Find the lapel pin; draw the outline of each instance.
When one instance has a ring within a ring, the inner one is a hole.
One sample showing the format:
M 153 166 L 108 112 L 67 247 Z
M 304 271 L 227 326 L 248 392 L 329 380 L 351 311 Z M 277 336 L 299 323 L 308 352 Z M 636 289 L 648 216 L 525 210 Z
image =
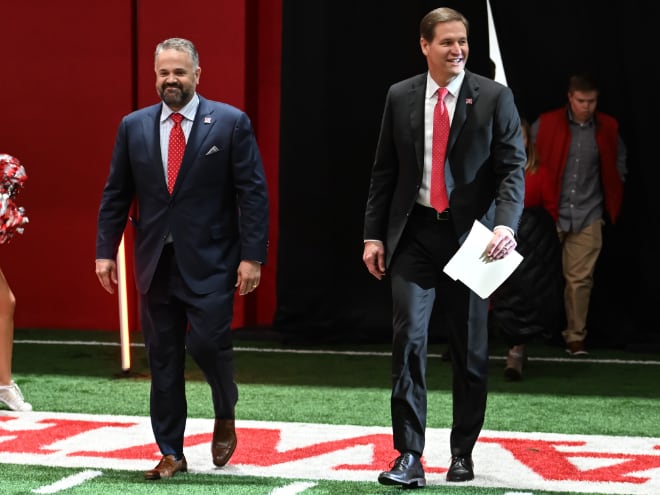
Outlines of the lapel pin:
M 466 98 L 465 102 L 467 105 L 471 105 L 473 102 L 472 98 Z
M 209 124 L 213 121 L 212 120 L 210 116 L 206 116 L 205 118 L 204 116 L 204 124 Z

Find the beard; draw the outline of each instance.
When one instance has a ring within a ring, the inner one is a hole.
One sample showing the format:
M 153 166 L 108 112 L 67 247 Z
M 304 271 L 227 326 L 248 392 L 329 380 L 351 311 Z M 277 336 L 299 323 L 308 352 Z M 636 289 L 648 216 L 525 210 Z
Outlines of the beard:
M 159 90 L 159 94 L 161 98 L 169 107 L 180 108 L 189 102 L 192 97 L 192 94 L 184 89 L 180 84 L 163 84 Z

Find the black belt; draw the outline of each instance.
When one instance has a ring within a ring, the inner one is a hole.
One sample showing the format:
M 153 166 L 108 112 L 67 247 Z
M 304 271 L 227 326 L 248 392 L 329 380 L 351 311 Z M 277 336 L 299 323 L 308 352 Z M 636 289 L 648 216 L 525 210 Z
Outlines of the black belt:
M 441 212 L 439 212 L 433 208 L 424 206 L 418 203 L 416 203 L 413 209 L 413 213 L 420 216 L 437 221 L 445 221 L 450 219 L 450 212 L 449 208 L 448 208 Z

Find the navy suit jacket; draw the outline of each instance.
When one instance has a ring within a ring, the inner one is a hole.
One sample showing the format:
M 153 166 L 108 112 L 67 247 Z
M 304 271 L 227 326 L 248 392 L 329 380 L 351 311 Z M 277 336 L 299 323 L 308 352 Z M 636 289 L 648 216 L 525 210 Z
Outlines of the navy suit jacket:
M 137 289 L 144 294 L 149 290 L 166 238 L 172 233 L 176 260 L 183 279 L 195 293 L 202 294 L 233 287 L 236 280 L 236 270 L 240 260 L 266 261 L 268 218 L 268 197 L 262 161 L 249 119 L 245 113 L 229 105 L 208 100 L 200 96 L 199 105 L 186 146 L 180 171 L 171 196 L 168 192 L 160 149 L 159 124 L 161 103 L 134 112 L 123 118 L 118 129 L 109 175 L 103 193 L 99 211 L 96 251 L 96 259 L 115 259 L 133 200 L 137 198 L 137 214 L 130 219 L 135 229 L 135 268 Z
M 445 174 L 452 220 L 459 239 L 464 239 L 476 218 L 490 229 L 497 225 L 509 226 L 516 232 L 523 207 L 524 191 L 524 167 L 526 160 L 519 118 L 512 93 L 508 88 L 487 78 L 465 71 L 465 77 L 458 96 L 447 145 Z M 424 161 L 424 111 L 427 74 L 423 73 L 395 84 L 388 91 L 371 179 L 370 189 L 365 215 L 364 239 L 382 240 L 385 244 L 388 267 L 416 200 L 422 180 Z

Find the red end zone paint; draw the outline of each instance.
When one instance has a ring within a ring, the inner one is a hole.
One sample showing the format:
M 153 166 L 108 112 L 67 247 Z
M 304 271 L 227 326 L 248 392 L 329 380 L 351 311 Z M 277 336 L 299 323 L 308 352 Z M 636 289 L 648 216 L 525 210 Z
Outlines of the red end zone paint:
M 475 486 L 635 495 L 660 494 L 660 438 L 615 437 L 483 431 L 474 453 L 476 480 L 470 484 Z M 210 451 L 213 419 L 188 419 L 184 449 L 191 472 L 273 477 L 296 478 L 304 471 L 309 479 L 375 481 L 377 476 L 398 454 L 393 450 L 390 428 L 338 425 L 237 421 L 238 447 L 228 466 L 218 469 L 212 465 Z M 153 441 L 149 418 L 144 417 L 43 413 L 12 413 L 1 411 L 0 416 L 0 463 L 139 470 L 151 468 L 160 455 Z M 445 484 L 444 475 L 449 459 L 447 429 L 428 429 L 424 462 L 429 484 Z

